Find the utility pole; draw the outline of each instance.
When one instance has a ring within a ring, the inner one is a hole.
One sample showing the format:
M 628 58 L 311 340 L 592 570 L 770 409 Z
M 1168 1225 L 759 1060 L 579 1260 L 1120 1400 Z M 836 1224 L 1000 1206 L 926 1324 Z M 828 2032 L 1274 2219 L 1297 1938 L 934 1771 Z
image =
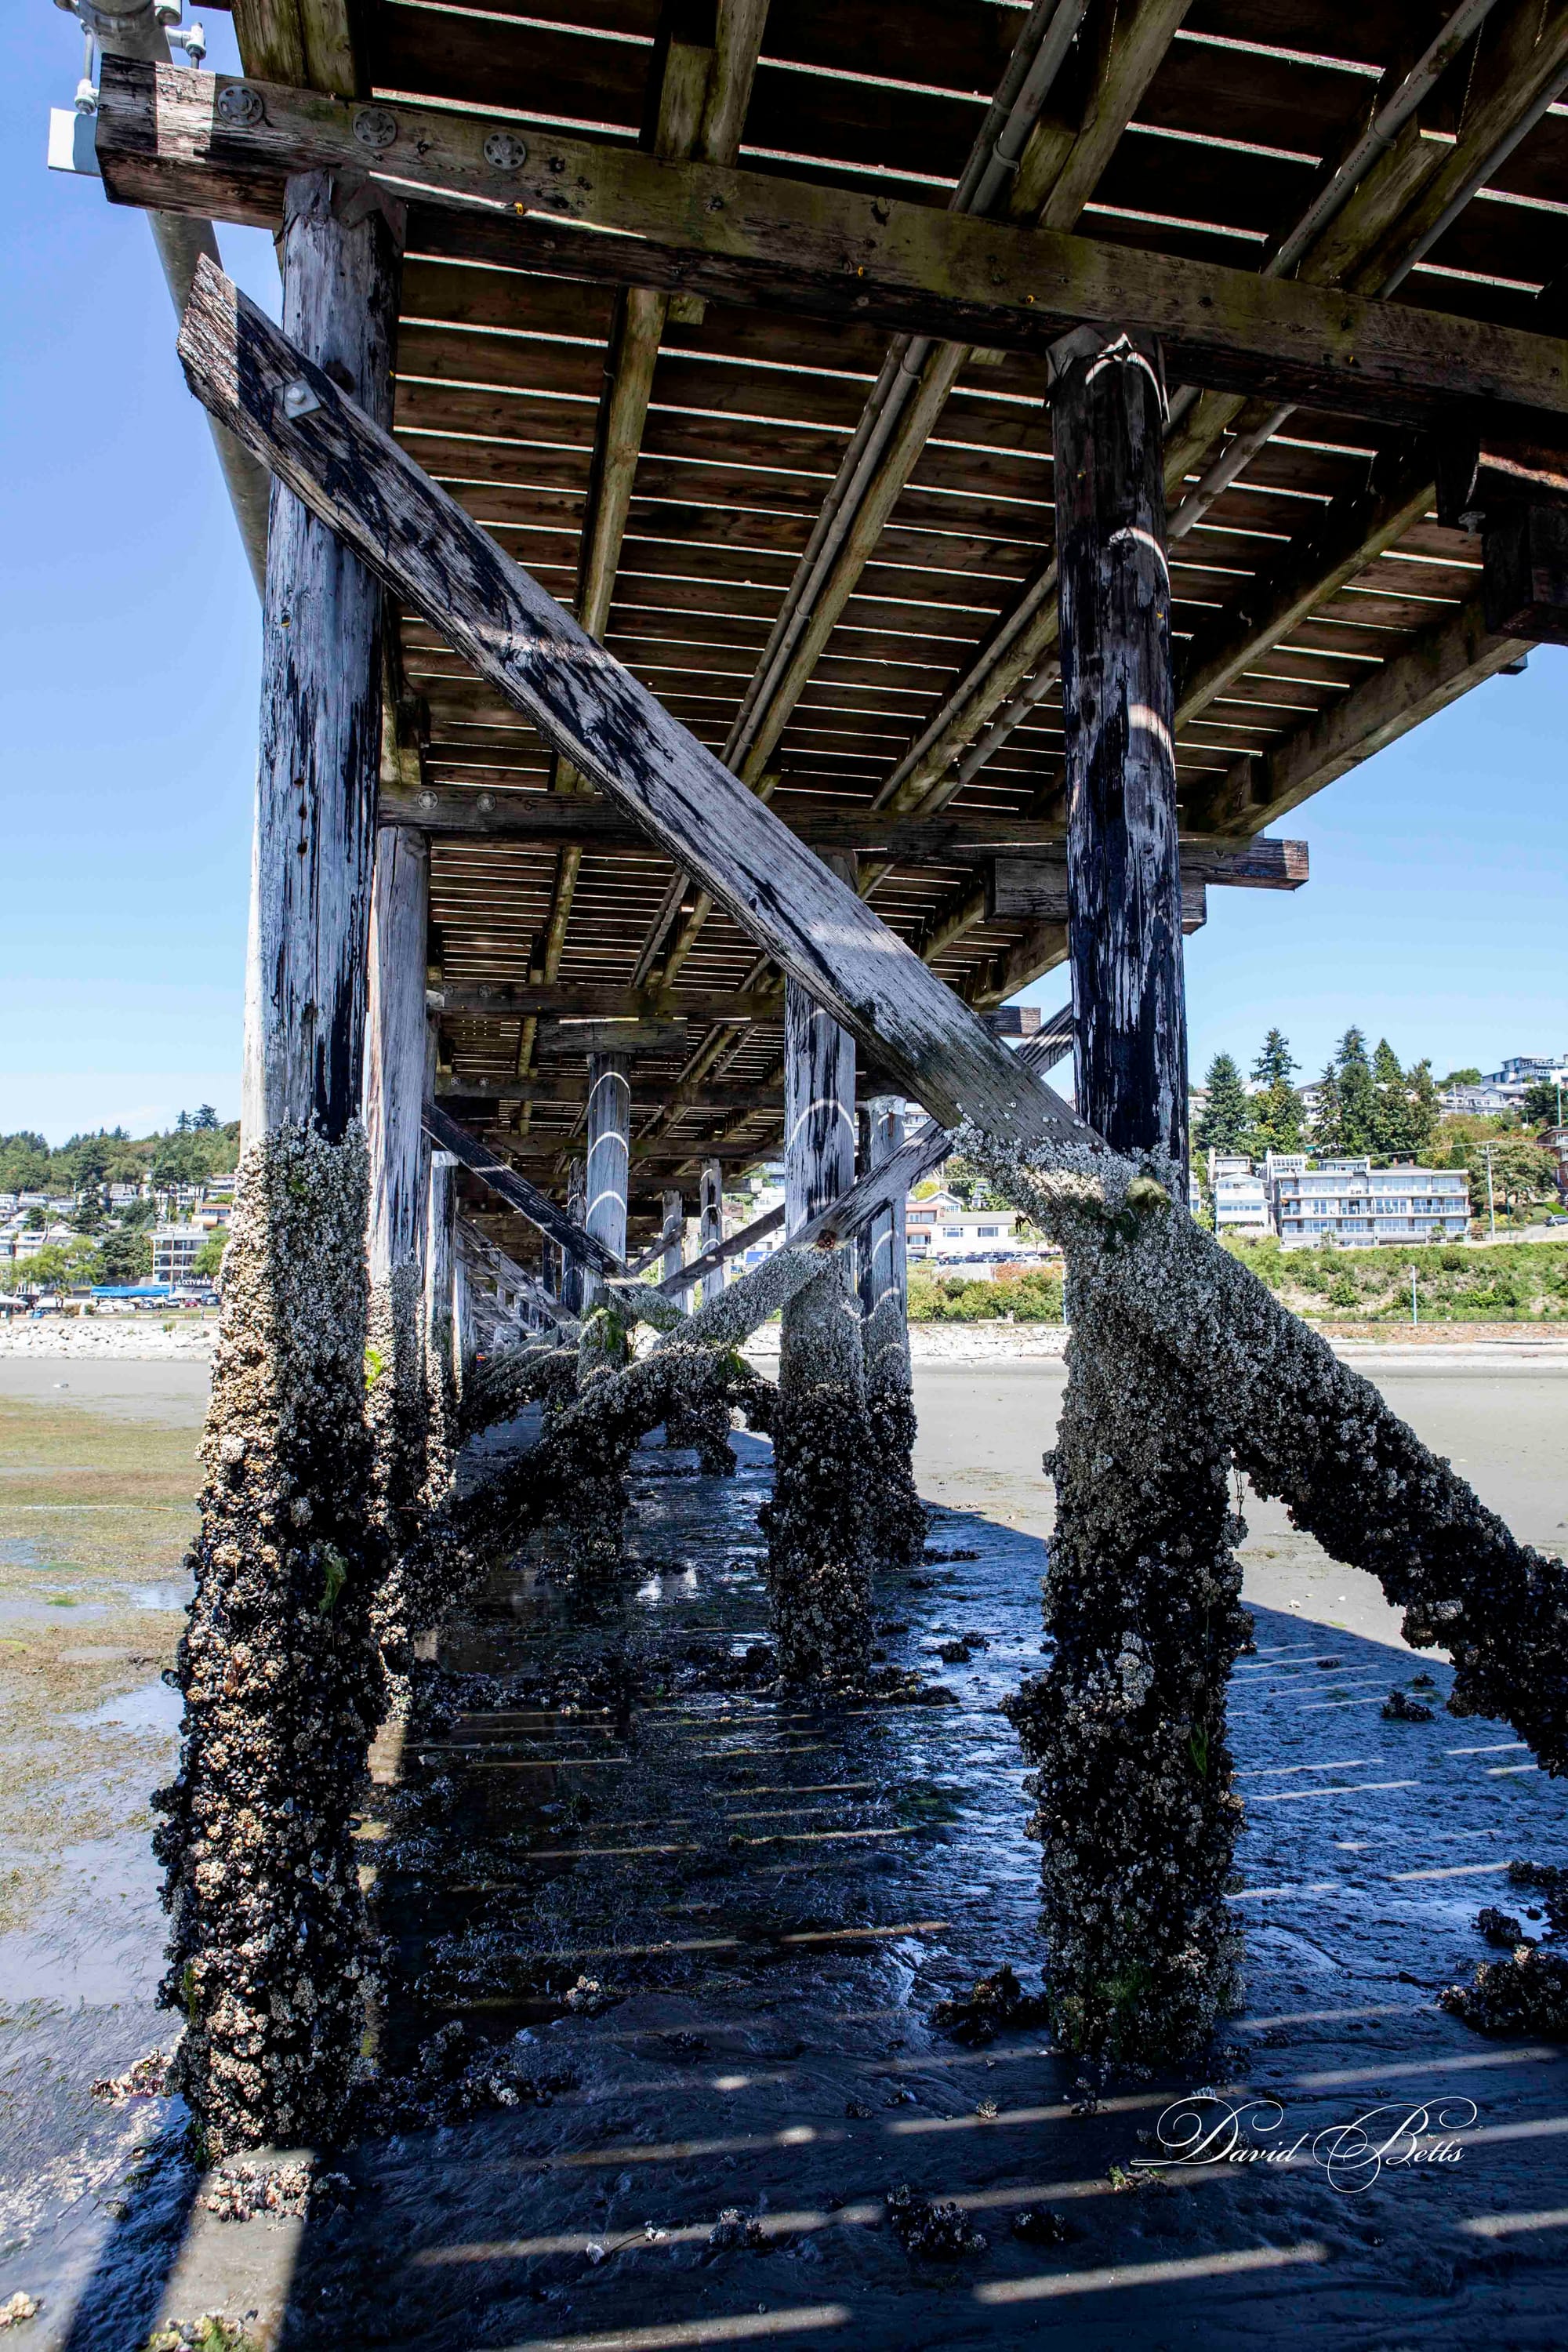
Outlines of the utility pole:
M 1417 1290 L 1417 1274 L 1415 1266 L 1412 1263 L 1411 1269 L 1411 1302 L 1413 1325 L 1417 1325 L 1419 1321 Z
M 1492 1173 L 1492 1145 L 1489 1142 L 1484 1146 L 1487 1174 L 1487 1182 L 1489 1214 L 1491 1239 L 1496 1240 L 1496 1221 Z

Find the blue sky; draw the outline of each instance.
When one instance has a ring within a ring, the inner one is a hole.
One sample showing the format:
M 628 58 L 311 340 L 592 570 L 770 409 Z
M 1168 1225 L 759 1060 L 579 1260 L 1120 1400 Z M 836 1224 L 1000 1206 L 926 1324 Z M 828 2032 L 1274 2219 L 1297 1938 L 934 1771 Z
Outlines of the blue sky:
M 78 1128 L 120 1122 L 141 1133 L 204 1099 L 236 1113 L 258 666 L 258 608 L 201 416 L 179 376 L 173 312 L 143 219 L 106 203 L 100 184 L 45 171 L 47 109 L 72 101 L 81 47 L 73 20 L 34 0 L 14 19 L 0 107 L 0 180 L 10 232 L 1 249 L 0 623 L 7 650 L 0 897 L 0 1130 L 36 1127 L 58 1142 Z M 1568 850 L 1568 650 L 1542 648 L 1522 678 L 1494 681 L 1310 803 L 1285 828 L 1310 840 L 1313 881 L 1297 895 L 1211 890 L 1208 927 L 1187 945 L 1194 1072 L 1223 1046 L 1249 1060 L 1268 1026 L 1282 1026 L 1310 1075 L 1352 1021 L 1444 1068 L 1568 1046 L 1568 937 L 1561 884 Z M 258 232 L 222 230 L 225 259 L 249 292 L 276 308 L 270 241 Z M 202 11 L 216 67 L 236 65 L 229 18 Z M 1059 971 L 1027 993 L 1050 1007 L 1068 993 Z

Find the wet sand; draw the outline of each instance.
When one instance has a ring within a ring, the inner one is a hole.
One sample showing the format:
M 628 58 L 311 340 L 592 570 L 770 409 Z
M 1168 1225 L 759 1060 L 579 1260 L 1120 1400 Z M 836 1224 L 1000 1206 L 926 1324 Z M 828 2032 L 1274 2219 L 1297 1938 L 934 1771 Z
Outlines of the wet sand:
M 1510 1858 L 1564 1861 L 1568 1808 L 1502 1724 L 1384 1722 L 1382 1697 L 1415 1669 L 1382 1599 L 1253 1506 L 1246 1559 L 1258 1649 L 1236 1673 L 1232 1729 L 1247 1813 L 1237 1902 L 1249 1936 L 1247 2004 L 1202 2069 L 1110 2083 L 1097 2113 L 1074 2113 L 1079 2067 L 1033 2031 L 967 2049 L 933 2027 L 934 2006 L 1004 1958 L 1034 1978 L 1036 1852 L 1025 1837 L 1020 1759 L 997 1703 L 1039 1655 L 1037 1590 L 1050 1502 L 1037 1465 L 1060 1398 L 1059 1366 L 922 1370 L 921 1482 L 939 1513 L 928 1567 L 878 1591 L 882 1647 L 948 1686 L 947 1707 L 817 1711 L 722 1686 L 711 1661 L 765 1628 L 756 1508 L 768 1491 L 768 1448 L 743 1438 L 734 1481 L 699 1480 L 654 1448 L 637 1465 L 626 1577 L 586 1610 L 525 1562 L 500 1567 L 440 1635 L 446 1674 L 562 1674 L 629 1658 L 644 1686 L 633 1716 L 486 1703 L 482 1686 L 448 1685 L 459 1704 L 420 1718 L 365 1804 L 365 1869 L 396 1963 L 379 2032 L 394 2063 L 445 2021 L 520 2045 L 561 2087 L 544 2103 L 349 2150 L 350 2209 L 310 2224 L 216 2221 L 179 2148 L 177 2107 L 94 2108 L 86 2084 L 170 2032 L 148 2000 L 161 1930 L 145 1862 L 127 1848 L 99 1906 L 68 1931 L 102 1960 L 90 1990 L 15 1980 L 0 2030 L 0 2080 L 12 2103 L 0 2226 L 0 2303 L 16 2288 L 45 2297 L 22 2342 L 79 2352 L 137 2352 L 157 2322 L 220 2308 L 289 2350 L 376 2344 L 427 2352 L 635 2352 L 773 2341 L 796 2352 L 1047 2342 L 1074 2348 L 1319 2345 L 1327 2352 L 1560 2347 L 1568 2332 L 1568 2064 L 1552 2045 L 1481 2040 L 1433 2007 L 1435 1990 L 1487 1953 L 1472 1925 L 1481 1902 L 1531 1906 L 1505 1879 Z M 1376 1371 L 1394 1402 L 1534 1539 L 1563 1545 L 1564 1374 L 1403 1364 Z M 1235 2102 L 1279 2100 L 1296 2161 L 1140 2173 L 1162 2110 L 1202 2082 Z M 1422 2106 L 1457 2126 L 1458 2158 L 1335 2178 L 1314 2138 L 1378 2109 L 1384 2136 Z M 885 2223 L 883 2200 L 899 2183 L 958 2203 L 989 2245 L 955 2263 L 911 2259 Z M 176 1414 L 186 1427 L 200 1398 L 129 1381 L 84 1410 Z M 1042 2203 L 1064 2216 L 1064 2242 L 1046 2249 L 1013 2236 L 1014 2216 Z M 735 2207 L 758 2222 L 755 2251 L 709 2242 L 719 2213 Z M 601 2015 L 571 2014 L 563 1990 L 585 1974 L 609 1997 Z M 941 1665 L 934 1646 L 961 1632 L 986 1637 L 967 1664 Z

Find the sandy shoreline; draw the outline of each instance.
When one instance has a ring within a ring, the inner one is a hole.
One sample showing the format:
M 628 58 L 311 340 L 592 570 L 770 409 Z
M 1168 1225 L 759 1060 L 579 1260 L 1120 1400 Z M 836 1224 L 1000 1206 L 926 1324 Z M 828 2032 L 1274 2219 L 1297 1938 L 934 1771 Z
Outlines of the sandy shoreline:
M 156 1321 L 50 1319 L 0 1327 L 0 1360 L 210 1363 L 218 1330 L 216 1318 L 165 1328 Z M 1366 1353 L 1451 1353 L 1483 1361 L 1527 1357 L 1568 1362 L 1568 1328 L 1556 1325 L 1428 1323 L 1422 1325 L 1317 1325 L 1336 1352 L 1354 1360 Z M 984 1364 L 1062 1359 L 1068 1333 L 1057 1324 L 915 1324 L 910 1327 L 911 1357 L 916 1364 Z M 777 1357 L 779 1334 L 775 1324 L 752 1336 L 742 1351 L 751 1359 L 765 1361 Z

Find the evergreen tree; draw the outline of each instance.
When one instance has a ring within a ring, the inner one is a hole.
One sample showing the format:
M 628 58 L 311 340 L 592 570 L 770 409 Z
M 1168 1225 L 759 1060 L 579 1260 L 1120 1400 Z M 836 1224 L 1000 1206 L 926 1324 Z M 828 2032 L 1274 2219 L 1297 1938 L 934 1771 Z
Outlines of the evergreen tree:
M 208 1103 L 199 1106 L 192 1119 L 192 1128 L 198 1132 L 216 1131 L 219 1124 L 215 1108 Z
M 1331 1060 L 1325 1067 L 1317 1084 L 1317 1098 L 1311 1122 L 1312 1149 L 1321 1156 L 1335 1157 L 1344 1152 L 1342 1108 L 1338 1069 Z
M 1288 1084 L 1299 1066 L 1290 1055 L 1288 1041 L 1278 1027 L 1271 1027 L 1253 1066 L 1251 1076 L 1266 1087 Z
M 1226 1153 L 1238 1153 L 1247 1150 L 1251 1141 L 1252 1110 L 1237 1066 L 1227 1053 L 1216 1055 L 1206 1074 L 1207 1106 L 1195 1125 L 1194 1140 L 1200 1147 Z
M 1372 1067 L 1368 1059 L 1363 1034 L 1352 1026 L 1344 1034 L 1335 1054 L 1340 1140 L 1335 1150 L 1347 1156 L 1367 1155 L 1376 1149 L 1377 1097 Z
M 1409 1152 L 1414 1147 L 1414 1131 L 1406 1075 L 1385 1037 L 1377 1044 L 1372 1063 L 1374 1095 L 1371 1121 L 1372 1138 L 1371 1150 L 1379 1157 L 1387 1158 Z
M 1423 1059 L 1409 1074 L 1409 1111 L 1411 1147 L 1420 1160 L 1426 1160 L 1434 1148 L 1441 1118 L 1441 1108 L 1429 1059 Z

